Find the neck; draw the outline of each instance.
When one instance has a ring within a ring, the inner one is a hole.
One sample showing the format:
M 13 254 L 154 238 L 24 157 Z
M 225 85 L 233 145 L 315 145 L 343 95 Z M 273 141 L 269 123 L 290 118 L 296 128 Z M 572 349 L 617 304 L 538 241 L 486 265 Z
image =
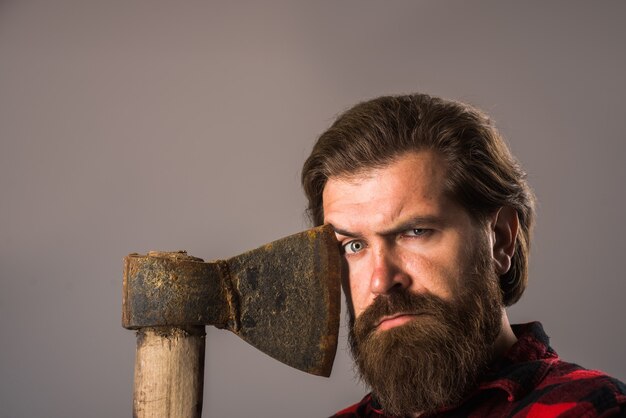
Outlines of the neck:
M 502 311 L 501 324 L 501 329 L 499 334 L 494 344 L 492 361 L 496 360 L 503 356 L 518 340 L 513 332 L 505 309 L 503 307 Z

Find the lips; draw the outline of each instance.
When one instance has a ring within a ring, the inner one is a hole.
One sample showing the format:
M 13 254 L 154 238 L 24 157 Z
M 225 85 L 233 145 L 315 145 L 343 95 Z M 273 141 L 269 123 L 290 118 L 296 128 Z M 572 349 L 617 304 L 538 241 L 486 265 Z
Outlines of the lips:
M 449 310 L 448 303 L 433 295 L 425 293 L 414 294 L 407 291 L 393 292 L 388 295 L 378 295 L 368 307 L 356 318 L 351 318 L 355 333 L 359 335 L 361 340 L 365 339 L 372 333 L 379 332 L 404 325 L 416 319 L 421 320 L 420 316 L 425 316 L 439 323 L 444 316 L 441 312 Z
M 382 331 L 397 327 L 405 324 L 415 319 L 419 315 L 414 313 L 407 313 L 403 312 L 392 315 L 382 317 L 375 325 L 375 329 Z

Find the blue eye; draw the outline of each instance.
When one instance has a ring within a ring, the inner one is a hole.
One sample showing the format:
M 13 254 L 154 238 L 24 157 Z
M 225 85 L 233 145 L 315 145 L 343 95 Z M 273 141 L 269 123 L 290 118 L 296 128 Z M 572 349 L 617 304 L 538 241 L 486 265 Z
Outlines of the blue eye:
M 357 253 L 361 251 L 365 248 L 365 244 L 361 241 L 357 240 L 354 240 L 347 243 L 343 246 L 343 248 L 346 254 L 352 254 Z
M 418 236 L 422 236 L 426 234 L 430 231 L 429 229 L 419 228 L 415 228 L 413 229 L 407 230 L 405 233 L 405 235 L 409 236 L 413 236 L 417 237 Z

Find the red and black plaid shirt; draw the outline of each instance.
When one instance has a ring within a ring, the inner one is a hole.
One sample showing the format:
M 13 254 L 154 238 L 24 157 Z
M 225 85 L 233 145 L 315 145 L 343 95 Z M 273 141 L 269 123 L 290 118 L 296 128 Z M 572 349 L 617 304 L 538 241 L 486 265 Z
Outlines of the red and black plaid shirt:
M 428 417 L 610 417 L 626 417 L 626 386 L 621 382 L 598 371 L 587 370 L 575 364 L 561 361 L 556 352 L 552 349 L 540 323 L 535 322 L 527 324 L 514 325 L 513 329 L 518 339 L 495 369 L 487 374 L 475 391 L 458 406 L 453 408 L 448 408 Z M 390 417 L 385 415 L 371 395 L 368 395 L 360 402 L 337 413 L 334 417 L 339 418 L 361 417 L 374 418 Z

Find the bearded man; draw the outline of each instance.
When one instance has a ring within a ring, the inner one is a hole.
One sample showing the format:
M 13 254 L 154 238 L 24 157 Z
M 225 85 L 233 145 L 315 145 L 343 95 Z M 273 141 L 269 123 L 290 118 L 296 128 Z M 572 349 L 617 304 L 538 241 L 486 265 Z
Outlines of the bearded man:
M 510 326 L 505 309 L 519 300 L 527 285 L 529 247 L 534 215 L 534 198 L 523 171 L 488 117 L 469 105 L 420 94 L 382 98 L 361 103 L 342 114 L 319 139 L 303 168 L 302 183 L 309 202 L 308 212 L 315 224 L 332 224 L 344 254 L 344 286 L 350 317 L 350 346 L 361 378 L 372 390 L 362 401 L 337 413 L 336 417 L 437 417 L 626 416 L 626 389 L 623 383 L 600 372 L 587 370 L 559 359 L 539 323 Z

